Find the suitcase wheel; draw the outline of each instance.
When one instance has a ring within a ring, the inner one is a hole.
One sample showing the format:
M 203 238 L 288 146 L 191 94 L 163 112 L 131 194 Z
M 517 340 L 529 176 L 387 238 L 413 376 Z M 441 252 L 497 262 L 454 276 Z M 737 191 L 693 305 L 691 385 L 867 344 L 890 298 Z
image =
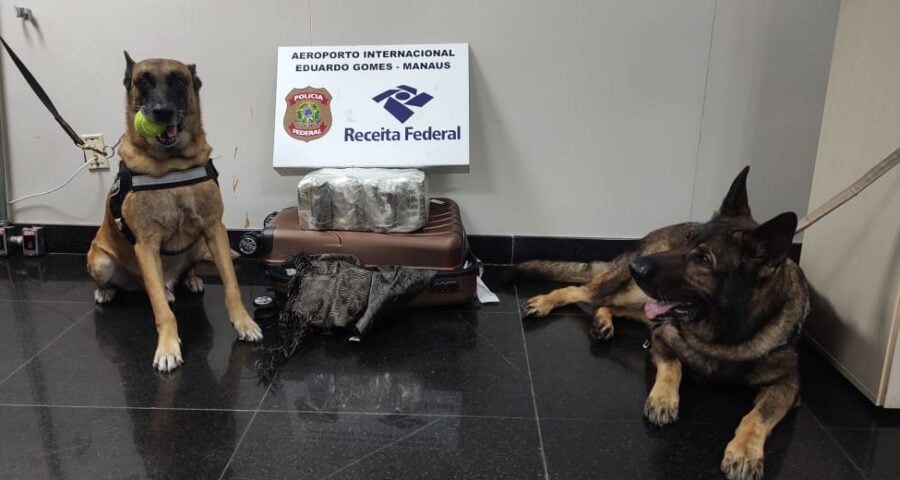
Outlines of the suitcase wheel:
M 274 298 L 270 296 L 266 295 L 262 295 L 254 298 L 253 303 L 254 307 L 258 309 L 272 309 L 276 307 L 276 303 Z
M 238 249 L 241 254 L 245 256 L 254 256 L 260 250 L 261 236 L 258 232 L 248 232 L 241 235 L 238 245 Z
M 253 304 L 255 308 L 253 315 L 255 320 L 259 322 L 267 322 L 275 318 L 278 314 L 277 301 L 272 296 L 262 295 L 253 299 Z

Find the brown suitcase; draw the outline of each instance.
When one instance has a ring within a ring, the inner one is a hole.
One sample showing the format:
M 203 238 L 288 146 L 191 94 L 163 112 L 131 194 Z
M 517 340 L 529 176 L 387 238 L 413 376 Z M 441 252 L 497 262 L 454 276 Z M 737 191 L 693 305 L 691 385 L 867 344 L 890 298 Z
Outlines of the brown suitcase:
M 420 230 L 412 233 L 384 233 L 349 231 L 317 231 L 300 229 L 297 207 L 287 208 L 269 217 L 262 231 L 245 233 L 241 238 L 238 247 L 241 254 L 258 258 L 277 289 L 285 287 L 292 273 L 284 264 L 287 259 L 300 253 L 312 254 L 339 253 L 354 255 L 368 266 L 383 266 L 394 265 L 435 270 L 438 272 L 427 289 L 412 300 L 412 306 L 447 305 L 469 302 L 475 295 L 479 263 L 468 250 L 466 236 L 457 204 L 446 198 L 430 199 L 428 223 Z

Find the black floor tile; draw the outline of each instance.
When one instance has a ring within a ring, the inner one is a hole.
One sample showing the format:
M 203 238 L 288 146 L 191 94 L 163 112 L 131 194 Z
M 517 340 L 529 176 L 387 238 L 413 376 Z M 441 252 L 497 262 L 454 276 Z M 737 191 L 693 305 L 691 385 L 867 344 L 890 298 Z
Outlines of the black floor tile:
M 648 390 L 647 355 L 642 346 L 647 337 L 646 328 L 634 322 L 616 320 L 616 335 L 608 341 L 596 341 L 589 336 L 590 318 L 585 316 L 555 315 L 543 319 L 525 320 L 526 336 L 538 410 L 541 417 L 640 420 L 644 399 Z
M 647 328 L 639 323 L 623 319 L 615 319 L 616 333 L 612 339 L 604 341 L 593 340 L 589 335 L 590 319 L 586 317 L 561 315 L 526 322 L 526 335 L 538 411 L 541 418 L 567 418 L 642 421 L 644 403 L 653 381 L 653 370 L 643 344 L 648 337 Z M 681 386 L 679 419 L 684 422 L 726 425 L 733 429 L 752 407 L 755 390 L 733 385 L 715 385 L 699 383 L 686 376 Z M 801 420 L 804 427 L 818 426 L 803 406 Z
M 338 339 L 317 340 L 305 351 L 298 354 L 281 371 L 278 387 L 267 397 L 263 408 L 283 410 L 316 411 L 457 414 L 533 417 L 534 413 L 518 313 L 502 313 L 435 311 L 424 309 L 405 313 L 397 318 L 386 319 L 360 343 L 351 343 Z
M 231 479 L 292 478 L 389 480 L 406 478 L 463 479 L 543 479 L 543 468 L 535 419 L 508 419 L 465 417 L 424 417 L 397 415 L 334 415 L 260 412 L 254 420 L 225 477 Z
M 87 272 L 85 255 L 54 255 L 37 258 L 9 257 L 0 259 L 0 300 L 7 299 L 45 301 L 66 301 L 93 302 L 93 292 L 95 287 Z
M 151 367 L 157 339 L 153 316 L 145 297 L 138 293 L 129 301 L 122 299 L 110 305 L 96 307 L 73 328 L 0 386 L 0 403 L 50 405 L 210 408 L 255 408 L 265 389 L 258 385 L 254 366 L 259 347 L 237 340 L 223 304 L 221 287 L 209 286 L 206 295 L 193 299 L 197 304 L 175 304 L 173 309 L 177 317 L 185 364 L 170 374 L 159 374 Z
M 744 388 L 702 385 L 688 379 L 682 384 L 680 421 L 662 430 L 645 424 L 641 409 L 653 378 L 644 344 L 648 334 L 643 324 L 617 319 L 615 338 L 601 343 L 590 338 L 590 309 L 572 305 L 545 319 L 520 319 L 518 303 L 562 285 L 544 282 L 518 282 L 511 267 L 487 266 L 484 279 L 501 300 L 499 304 L 416 309 L 384 320 L 360 344 L 333 337 L 314 340 L 283 368 L 278 386 L 269 392 L 226 472 L 228 478 L 544 478 L 540 434 L 551 478 L 720 478 L 719 459 L 741 417 L 751 408 L 754 392 Z M 255 365 L 264 347 L 239 342 L 228 322 L 219 278 L 207 275 L 208 293 L 199 297 L 179 289 L 175 306 L 186 364 L 170 375 L 156 374 L 151 365 L 157 338 L 150 305 L 143 292 L 122 293 L 110 306 L 94 307 L 83 255 L 52 255 L 39 259 L 0 259 L 0 461 L 1 478 L 219 478 L 265 392 L 257 381 Z M 767 478 L 862 478 L 860 470 L 873 479 L 896 478 L 900 430 L 900 412 L 876 408 L 813 350 L 801 345 L 802 402 L 774 432 L 767 447 Z M 255 261 L 236 262 L 245 302 L 270 290 Z M 276 336 L 271 324 L 265 325 L 267 340 Z M 535 405 L 541 417 L 541 432 L 535 421 Z
M 805 342 L 800 346 L 801 389 L 801 397 L 804 404 L 812 410 L 825 427 L 871 428 L 882 427 L 900 428 L 900 409 L 886 409 L 876 406 L 860 392 L 816 351 Z
M 900 438 L 900 429 L 841 429 L 828 429 L 830 433 L 844 450 L 855 464 L 871 480 L 893 480 L 900 477 Z
M 634 422 L 585 420 L 542 420 L 541 425 L 550 477 L 556 480 L 583 479 L 721 479 L 720 462 L 726 445 L 733 435 L 734 426 L 679 422 L 661 429 Z M 775 429 L 766 446 L 765 479 L 859 479 L 863 478 L 822 429 L 800 427 L 810 422 L 801 411 L 791 414 Z
M 9 375 L 74 324 L 91 309 L 91 305 L 79 303 L 57 303 L 43 302 L 39 303 L 15 301 L 0 301 L 0 384 Z
M 190 480 L 219 478 L 252 414 L 248 412 L 223 412 L 144 409 L 94 409 L 43 407 L 0 407 L 0 469 L 5 480 L 62 479 L 82 480 L 145 479 Z

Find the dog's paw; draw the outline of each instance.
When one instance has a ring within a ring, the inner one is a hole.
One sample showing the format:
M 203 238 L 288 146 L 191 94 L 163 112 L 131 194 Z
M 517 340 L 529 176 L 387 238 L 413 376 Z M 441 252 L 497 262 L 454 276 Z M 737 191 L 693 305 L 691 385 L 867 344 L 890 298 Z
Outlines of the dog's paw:
M 646 400 L 644 408 L 644 417 L 651 423 L 657 426 L 664 426 L 672 423 L 678 420 L 679 412 L 679 398 L 677 394 L 673 395 L 655 395 L 651 394 Z
M 172 290 L 167 289 L 166 292 L 166 298 L 168 303 L 174 303 L 176 299 L 176 298 Z
M 238 321 L 232 322 L 240 340 L 251 342 L 261 341 L 263 337 L 261 329 L 257 323 L 245 312 L 244 312 Z
M 177 337 L 173 340 L 165 341 L 160 341 L 156 350 L 153 363 L 154 368 L 161 372 L 169 372 L 180 366 L 183 362 L 180 346 L 180 341 Z
M 538 295 L 527 300 L 523 308 L 523 313 L 525 317 L 534 317 L 539 318 L 547 316 L 552 311 L 553 307 L 546 299 L 544 295 Z
M 192 274 L 187 276 L 183 281 L 183 285 L 191 292 L 195 294 L 199 294 L 204 292 L 205 288 L 204 282 L 201 278 L 197 276 Z
M 97 288 L 94 292 L 94 299 L 97 304 L 103 304 L 111 302 L 115 298 L 116 292 L 116 288 Z
M 762 450 L 750 448 L 733 440 L 726 449 L 721 465 L 721 469 L 728 480 L 758 480 L 763 477 L 764 467 L 764 462 Z
M 238 334 L 238 338 L 243 341 L 254 342 L 260 341 L 263 337 L 261 329 L 258 324 L 251 320 L 248 324 L 235 325 L 235 329 Z
M 614 335 L 614 327 L 612 324 L 604 325 L 600 325 L 594 324 L 591 328 L 590 333 L 592 337 L 598 340 L 607 340 L 611 339 Z

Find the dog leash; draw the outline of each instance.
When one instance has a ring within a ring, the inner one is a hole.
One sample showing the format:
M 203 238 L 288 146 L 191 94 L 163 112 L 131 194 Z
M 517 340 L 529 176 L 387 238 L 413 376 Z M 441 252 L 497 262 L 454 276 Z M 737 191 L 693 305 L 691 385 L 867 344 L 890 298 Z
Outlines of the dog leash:
M 35 94 L 51 114 L 60 126 L 73 141 L 78 148 L 87 151 L 92 151 L 101 155 L 108 156 L 106 152 L 85 144 L 80 136 L 68 123 L 59 112 L 48 95 L 37 80 L 17 55 L 1 36 L 0 41 L 10 56 L 12 60 L 28 84 Z
M 817 208 L 799 221 L 795 234 L 799 234 L 825 216 L 857 195 L 875 181 L 900 163 L 900 148 L 898 148 L 867 172 L 849 187 L 839 193 Z

